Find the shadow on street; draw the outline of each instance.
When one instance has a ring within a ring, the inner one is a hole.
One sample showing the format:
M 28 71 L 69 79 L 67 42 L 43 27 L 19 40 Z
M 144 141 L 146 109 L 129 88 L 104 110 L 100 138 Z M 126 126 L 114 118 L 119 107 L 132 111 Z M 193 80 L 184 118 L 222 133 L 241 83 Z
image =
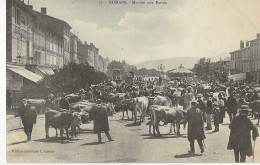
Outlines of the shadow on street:
M 7 131 L 10 132 L 18 130 L 23 129 L 23 127 L 19 128 L 17 128 L 9 130 Z
M 92 129 L 83 129 L 81 128 L 79 132 L 76 133 L 80 134 L 84 134 L 82 133 L 87 134 L 94 134 L 94 130 Z
M 138 123 L 128 123 L 130 124 L 125 124 L 126 127 L 130 127 L 139 126 L 141 125 Z
M 25 141 L 15 142 L 8 145 L 14 145 L 24 143 L 28 142 L 26 141 L 28 140 L 23 140 Z
M 176 155 L 173 157 L 178 158 L 187 158 L 191 157 L 202 156 L 202 154 L 196 154 L 188 153 L 184 153 L 186 154 Z
M 61 138 L 51 137 L 49 138 L 45 138 L 34 140 L 33 141 L 37 142 L 52 143 L 62 143 L 60 144 L 74 143 L 73 141 L 77 141 L 82 139 L 68 139 L 64 138 L 62 141 Z
M 187 136 L 182 135 L 178 136 L 174 135 L 173 136 L 168 134 L 160 134 L 165 136 L 150 136 L 145 134 L 140 136 L 148 136 L 150 137 L 145 137 L 142 139 L 159 139 L 174 138 L 186 138 Z
M 91 142 L 89 143 L 82 144 L 79 146 L 91 145 L 95 145 L 104 144 L 104 142 Z

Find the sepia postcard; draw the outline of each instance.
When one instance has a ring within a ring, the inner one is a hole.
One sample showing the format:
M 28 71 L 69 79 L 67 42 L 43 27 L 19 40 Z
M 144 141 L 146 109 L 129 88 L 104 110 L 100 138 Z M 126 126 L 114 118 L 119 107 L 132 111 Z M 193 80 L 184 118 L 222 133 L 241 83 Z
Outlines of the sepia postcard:
M 6 126 L 4 130 L 6 139 L 6 163 L 237 163 L 241 162 L 252 163 L 260 163 L 260 141 L 259 137 L 260 99 L 260 0 L 254 0 L 55 0 L 3 0 L 0 4 L 5 10 L 5 33 L 2 37 L 6 36 L 2 52 L 6 52 L 6 59 L 3 55 L 6 75 L 4 80 L 6 113 L 4 110 Z

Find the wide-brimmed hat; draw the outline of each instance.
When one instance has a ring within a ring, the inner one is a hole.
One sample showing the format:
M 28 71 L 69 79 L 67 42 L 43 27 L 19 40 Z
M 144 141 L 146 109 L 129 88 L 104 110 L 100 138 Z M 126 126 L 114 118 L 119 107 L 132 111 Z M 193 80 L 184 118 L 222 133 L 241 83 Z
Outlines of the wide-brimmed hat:
M 191 104 L 197 104 L 197 100 L 193 99 L 191 100 Z
M 247 105 L 240 105 L 242 106 L 238 109 L 241 111 L 249 111 L 250 109 L 251 108 Z
M 197 98 L 201 98 L 202 96 L 202 94 L 198 94 L 197 97 Z

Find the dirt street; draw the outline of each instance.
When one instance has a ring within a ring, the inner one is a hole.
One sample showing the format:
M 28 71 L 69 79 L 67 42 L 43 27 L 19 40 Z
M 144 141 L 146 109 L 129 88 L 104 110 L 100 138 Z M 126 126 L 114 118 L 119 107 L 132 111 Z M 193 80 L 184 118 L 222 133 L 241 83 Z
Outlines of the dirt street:
M 28 142 L 26 141 L 26 137 L 22 129 L 19 129 L 19 118 L 12 118 L 7 120 L 7 162 L 91 162 L 148 162 L 163 162 L 183 163 L 190 162 L 221 163 L 225 162 L 230 163 L 234 162 L 234 158 L 233 151 L 226 149 L 229 135 L 228 123 L 229 123 L 228 119 L 226 116 L 224 124 L 220 125 L 220 132 L 216 133 L 212 133 L 211 131 L 206 131 L 205 150 L 205 154 L 200 154 L 200 150 L 197 143 L 195 143 L 195 147 L 196 153 L 193 155 L 187 154 L 189 147 L 189 143 L 186 137 L 187 130 L 183 130 L 181 125 L 181 136 L 177 138 L 175 134 L 168 134 L 170 125 L 162 126 L 160 128 L 161 133 L 163 134 L 161 138 L 148 135 L 147 119 L 141 126 L 134 125 L 132 120 L 121 120 L 122 113 L 119 113 L 109 118 L 111 136 L 116 141 L 109 142 L 104 133 L 102 136 L 103 143 L 99 144 L 97 142 L 97 135 L 93 133 L 93 122 L 81 125 L 81 132 L 78 136 L 71 139 L 62 141 L 55 138 L 55 130 L 50 127 L 50 139 L 45 139 L 44 117 L 43 115 L 38 118 L 33 130 L 32 140 Z M 256 139 L 255 162 L 260 162 L 260 138 Z M 247 157 L 248 164 L 252 161 L 252 157 Z M 256 119 L 252 121 L 256 124 Z M 10 127 L 15 124 L 16 126 Z

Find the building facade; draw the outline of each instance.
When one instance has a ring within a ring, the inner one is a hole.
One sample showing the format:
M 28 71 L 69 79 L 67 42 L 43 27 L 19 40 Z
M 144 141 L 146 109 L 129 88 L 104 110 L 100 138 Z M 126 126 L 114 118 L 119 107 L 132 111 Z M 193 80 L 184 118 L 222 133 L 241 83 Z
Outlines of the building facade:
M 71 33 L 70 34 L 70 61 L 73 62 L 79 63 L 78 56 L 77 48 L 78 38 L 75 34 Z
M 87 62 L 88 60 L 88 46 L 86 42 L 84 42 L 84 44 L 79 40 L 77 43 L 77 47 L 78 63 L 79 63 L 81 64 Z M 92 66 L 90 62 L 89 64 Z
M 32 6 L 28 4 L 25 4 L 23 0 L 6 0 L 6 57 L 7 89 L 9 94 L 10 92 L 13 98 L 19 98 L 19 101 L 23 93 L 23 89 L 33 85 L 38 86 L 37 82 L 41 80 L 44 75 L 49 74 L 53 74 L 56 69 L 61 68 L 66 64 L 73 61 L 80 63 L 87 62 L 99 71 L 105 72 L 108 62 L 99 55 L 99 51 L 92 42 L 90 45 L 80 43 L 78 37 L 70 31 L 72 27 L 66 22 L 48 15 L 47 14 L 47 8 L 41 8 L 41 12 L 34 11 Z
M 243 42 L 245 41 L 240 41 L 240 49 L 230 52 L 231 60 L 230 62 L 231 66 L 231 74 L 246 73 L 246 79 L 249 81 L 253 81 L 259 83 L 260 81 L 260 33 L 258 33 L 256 39 L 250 41 L 246 41 L 246 43 Z

